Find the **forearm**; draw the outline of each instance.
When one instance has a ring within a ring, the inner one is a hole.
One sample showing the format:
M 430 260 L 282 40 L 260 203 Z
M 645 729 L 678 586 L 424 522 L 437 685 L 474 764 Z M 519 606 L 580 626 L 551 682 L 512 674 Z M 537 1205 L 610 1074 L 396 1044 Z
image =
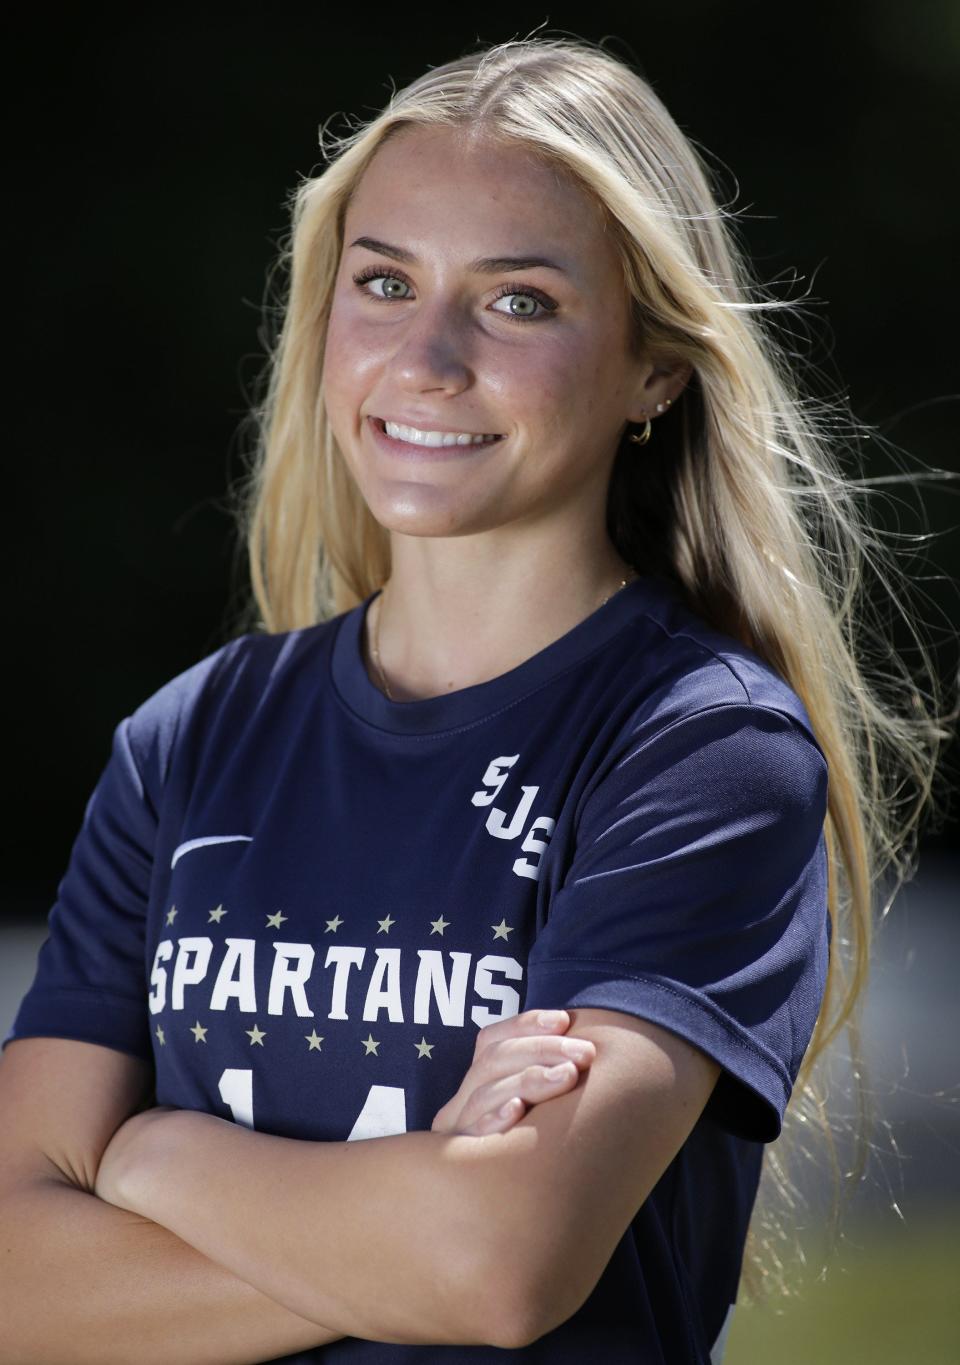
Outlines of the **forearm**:
M 197 1365 L 250 1365 L 337 1339 L 342 1335 L 299 1317 L 159 1225 L 114 1206 L 64 1180 L 39 1176 L 5 1192 L 0 1205 L 0 1318 L 3 1324 L 0 1359 L 23 1365 L 130 1365 L 170 1365 L 171 1360 Z
M 171 1229 L 185 1241 L 298 1314 L 355 1337 L 404 1344 L 498 1344 L 500 1313 L 492 1321 L 485 1310 L 486 1287 L 474 1269 L 483 1263 L 482 1242 L 492 1211 L 482 1203 L 483 1186 L 472 1177 L 477 1146 L 487 1139 L 419 1131 L 353 1142 L 314 1142 L 259 1133 L 201 1112 L 179 1111 L 168 1116 L 132 1156 L 128 1176 L 117 1175 L 120 1202 Z

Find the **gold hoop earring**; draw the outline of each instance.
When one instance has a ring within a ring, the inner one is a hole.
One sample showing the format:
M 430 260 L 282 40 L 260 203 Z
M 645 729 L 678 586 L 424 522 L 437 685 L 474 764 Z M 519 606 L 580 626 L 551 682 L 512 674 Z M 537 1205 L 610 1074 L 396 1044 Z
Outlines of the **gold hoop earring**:
M 645 426 L 642 434 L 630 433 L 628 439 L 632 442 L 638 444 L 646 444 L 650 439 L 652 432 L 651 423 L 649 417 L 645 417 Z M 657 405 L 657 412 L 661 413 L 670 406 L 673 400 L 668 398 Z
M 650 439 L 652 432 L 652 426 L 649 418 L 646 418 L 643 433 L 630 433 L 628 438 L 630 442 L 638 444 L 646 444 Z

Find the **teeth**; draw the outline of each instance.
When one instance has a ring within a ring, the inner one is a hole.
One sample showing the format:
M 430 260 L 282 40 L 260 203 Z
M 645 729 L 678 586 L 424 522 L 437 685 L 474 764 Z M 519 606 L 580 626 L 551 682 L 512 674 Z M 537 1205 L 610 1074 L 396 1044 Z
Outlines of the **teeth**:
M 386 432 L 392 438 L 429 447 L 478 445 L 490 442 L 498 438 L 497 435 L 424 431 L 385 420 L 384 424 Z

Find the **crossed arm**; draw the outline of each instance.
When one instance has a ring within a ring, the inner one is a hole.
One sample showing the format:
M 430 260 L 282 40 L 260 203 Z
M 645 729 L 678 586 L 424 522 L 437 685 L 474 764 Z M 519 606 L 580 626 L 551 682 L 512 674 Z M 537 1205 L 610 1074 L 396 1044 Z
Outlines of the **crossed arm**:
M 102 1160 L 96 1194 L 159 1225 L 292 1312 L 337 1334 L 396 1343 L 524 1345 L 564 1322 L 588 1297 L 633 1216 L 682 1145 L 707 1102 L 721 1068 L 714 1060 L 676 1035 L 646 1020 L 606 1009 L 571 1009 L 571 1034 L 596 1044 L 596 1060 L 571 1091 L 533 1109 L 509 1131 L 478 1137 L 418 1131 L 356 1142 L 318 1143 L 257 1133 L 212 1115 L 184 1110 L 151 1110 L 121 1127 Z

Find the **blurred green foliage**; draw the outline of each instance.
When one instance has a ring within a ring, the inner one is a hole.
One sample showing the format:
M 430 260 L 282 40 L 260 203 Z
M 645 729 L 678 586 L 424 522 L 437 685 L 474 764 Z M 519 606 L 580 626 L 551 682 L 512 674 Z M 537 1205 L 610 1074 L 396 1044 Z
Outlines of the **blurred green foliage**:
M 823 1239 L 813 1235 L 806 1242 L 807 1272 L 794 1297 L 771 1304 L 737 1303 L 722 1365 L 956 1365 L 960 1355 L 960 1314 L 957 1300 L 960 1274 L 960 1211 L 947 1209 L 938 1215 L 907 1216 L 907 1222 L 857 1223 L 847 1228 L 837 1250 L 828 1257 Z

